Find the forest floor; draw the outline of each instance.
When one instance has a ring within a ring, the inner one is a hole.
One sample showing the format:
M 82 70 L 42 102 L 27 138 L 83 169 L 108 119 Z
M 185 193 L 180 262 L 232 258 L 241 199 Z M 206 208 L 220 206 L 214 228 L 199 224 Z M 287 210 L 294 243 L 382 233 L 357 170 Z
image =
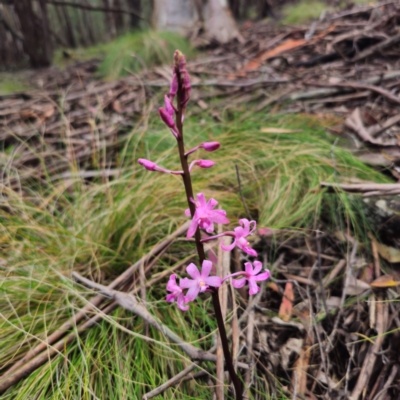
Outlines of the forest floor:
M 194 188 L 218 199 L 232 217 L 253 217 L 259 224 L 252 243 L 273 275 L 260 294 L 249 299 L 245 292 L 227 293 L 226 322 L 238 360 L 247 367 L 239 368 L 250 399 L 399 399 L 400 362 L 397 349 L 400 326 L 397 288 L 400 283 L 400 238 L 397 202 L 400 154 L 399 81 L 400 8 L 397 1 L 378 6 L 363 5 L 337 13 L 327 13 L 322 20 L 298 27 L 248 22 L 242 26 L 243 42 L 209 48 L 187 63 L 194 87 L 185 125 L 188 146 L 206 140 L 219 140 L 223 147 L 214 157 L 217 166 L 205 174 L 194 174 Z M 212 399 L 215 391 L 214 364 L 192 362 L 157 329 L 118 306 L 116 299 L 96 295 L 93 308 L 88 301 L 92 292 L 74 281 L 81 275 L 104 285 L 117 280 L 114 288 L 137 295 L 152 314 L 188 342 L 207 350 L 214 346 L 215 330 L 209 299 L 192 307 L 186 315 L 162 301 L 169 272 L 183 273 L 186 264 L 195 259 L 192 247 L 176 234 L 166 245 L 163 241 L 183 224 L 184 199 L 179 180 L 147 174 L 135 166 L 137 157 L 149 158 L 173 169 L 173 139 L 155 116 L 171 78 L 171 66 L 159 66 L 109 83 L 96 78 L 98 60 L 88 60 L 61 70 L 54 68 L 31 75 L 29 84 L 37 89 L 0 96 L 1 183 L 0 238 L 0 294 L 2 301 L 0 327 L 0 391 L 3 399 L 52 398 L 139 398 L 185 369 L 187 375 L 173 382 L 158 398 Z M 240 270 L 245 255 L 233 252 L 232 267 Z M 130 276 L 119 277 L 132 264 Z M 64 323 L 63 329 L 43 342 Z M 209 250 L 218 254 L 216 243 Z

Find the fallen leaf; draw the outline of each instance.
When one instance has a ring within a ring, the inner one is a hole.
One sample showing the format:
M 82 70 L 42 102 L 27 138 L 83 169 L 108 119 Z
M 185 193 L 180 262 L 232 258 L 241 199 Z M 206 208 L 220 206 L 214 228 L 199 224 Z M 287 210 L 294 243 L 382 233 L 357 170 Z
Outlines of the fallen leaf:
M 382 275 L 369 284 L 371 285 L 369 286 L 376 288 L 387 288 L 394 287 L 400 285 L 400 281 L 396 281 L 393 276 L 389 275 Z
M 393 247 L 387 246 L 383 244 L 379 243 L 375 240 L 374 241 L 376 244 L 378 251 L 379 255 L 391 263 L 399 263 L 400 261 L 400 250 Z
M 345 294 L 348 295 L 359 295 L 371 288 L 370 285 L 358 279 L 357 279 L 353 276 L 349 276 L 347 282 L 345 290 Z
M 299 357 L 296 361 L 293 368 L 294 368 L 293 374 L 292 381 L 293 386 L 299 395 L 304 395 L 307 389 L 307 381 L 308 375 L 307 370 L 309 365 L 310 353 L 310 346 L 306 345 L 301 349 Z
M 291 282 L 287 282 L 285 288 L 284 294 L 283 296 L 278 315 L 284 321 L 289 321 L 292 313 L 294 297 L 293 289 L 293 285 Z

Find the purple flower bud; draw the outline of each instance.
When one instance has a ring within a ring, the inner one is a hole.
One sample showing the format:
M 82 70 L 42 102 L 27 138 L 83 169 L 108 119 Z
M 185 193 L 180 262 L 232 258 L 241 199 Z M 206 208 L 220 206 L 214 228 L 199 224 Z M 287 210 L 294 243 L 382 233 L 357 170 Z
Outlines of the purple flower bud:
M 174 71 L 172 78 L 170 86 L 169 96 L 173 99 L 176 94 L 177 94 L 178 88 L 178 82 L 177 75 Z
M 176 128 L 175 123 L 173 118 L 166 109 L 162 108 L 159 108 L 159 113 L 162 120 L 169 128 L 176 130 Z
M 147 170 L 152 171 L 156 171 L 157 169 L 157 164 L 154 163 L 149 160 L 141 158 L 139 158 L 138 161 L 138 163 L 146 168 Z
M 174 115 L 174 111 L 175 111 L 170 99 L 168 96 L 165 96 L 164 99 L 165 109 L 170 116 L 173 117 Z
M 215 164 L 215 162 L 210 160 L 199 160 L 198 159 L 197 164 L 200 168 L 210 168 L 214 166 Z
M 220 146 L 220 143 L 218 142 L 205 142 L 200 146 L 203 148 L 207 151 L 212 152 L 218 150 Z

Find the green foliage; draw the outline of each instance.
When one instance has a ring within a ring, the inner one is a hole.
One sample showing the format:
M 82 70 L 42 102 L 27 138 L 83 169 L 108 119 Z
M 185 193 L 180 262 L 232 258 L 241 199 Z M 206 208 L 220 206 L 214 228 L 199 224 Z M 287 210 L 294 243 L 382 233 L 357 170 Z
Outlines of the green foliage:
M 26 74 L 22 71 L 23 72 L 12 72 L 14 73 L 6 72 L 0 72 L 0 95 L 4 95 L 23 91 L 32 88 L 28 81 Z
M 144 32 L 133 32 L 122 36 L 107 44 L 106 56 L 99 68 L 100 75 L 109 79 L 115 79 L 127 75 L 132 72 L 137 73 L 139 70 L 148 68 L 155 65 L 168 64 L 171 62 L 171 54 L 178 48 L 186 55 L 190 56 L 194 52 L 187 40 L 176 33 L 168 32 L 142 31 Z
M 284 17 L 283 22 L 286 24 L 300 24 L 307 23 L 314 19 L 318 19 L 321 15 L 323 11 L 331 11 L 335 9 L 321 0 L 302 0 L 294 4 L 289 4 L 283 7 L 283 13 Z M 375 0 L 370 1 L 366 0 L 353 0 L 352 3 L 361 4 L 372 4 L 378 2 Z M 338 8 L 347 6 L 345 1 L 341 1 Z
M 168 168 L 178 169 L 178 160 L 173 137 L 155 117 L 149 124 L 145 120 L 132 132 L 118 158 L 121 175 L 109 181 L 102 178 L 89 183 L 78 177 L 66 181 L 48 182 L 43 186 L 24 190 L 24 199 L 19 191 L 3 188 L 0 211 L 0 301 L 2 305 L 0 316 L 0 365 L 11 363 L 79 310 L 91 296 L 90 291 L 72 282 L 71 271 L 77 271 L 103 283 L 112 279 L 147 252 L 154 244 L 186 220 L 183 212 L 185 201 L 180 177 L 147 172 L 135 162 L 140 157 L 149 158 Z M 357 178 L 386 182 L 386 178 L 360 162 L 347 151 L 336 146 L 319 121 L 308 116 L 270 116 L 265 113 L 249 114 L 245 119 L 240 111 L 222 116 L 223 121 L 219 124 L 208 118 L 187 116 L 185 127 L 187 149 L 201 141 L 220 140 L 222 148 L 211 156 L 203 152 L 197 157 L 210 158 L 218 162 L 213 169 L 193 171 L 194 189 L 216 198 L 228 212 L 232 221 L 245 215 L 238 190 L 235 165 L 239 165 L 244 194 L 253 217 L 257 217 L 260 226 L 302 228 L 311 226 L 324 210 L 330 210 L 333 222 L 338 209 L 356 225 L 358 218 L 353 205 L 344 194 L 334 200 L 318 187 L 321 181 Z M 143 321 L 122 310 L 118 309 L 78 340 L 66 345 L 61 354 L 7 392 L 2 398 L 20 400 L 29 398 L 50 399 L 136 399 L 188 366 L 189 361 L 157 331 L 150 329 L 151 343 L 145 340 Z M 147 303 L 150 311 L 186 340 L 204 348 L 209 348 L 216 329 L 208 299 L 193 303 L 186 314 L 164 302 L 166 278 L 147 290 Z M 212 399 L 212 392 L 203 381 L 191 381 L 175 386 L 158 398 L 179 399 Z M 152 270 L 151 279 L 170 269 L 178 262 L 194 253 L 194 247 L 184 241 L 175 243 L 172 259 L 159 260 Z M 280 391 L 279 384 L 267 390 L 263 376 L 254 376 L 254 398 L 266 399 Z M 261 133 L 261 127 L 281 127 L 301 130 L 293 133 Z

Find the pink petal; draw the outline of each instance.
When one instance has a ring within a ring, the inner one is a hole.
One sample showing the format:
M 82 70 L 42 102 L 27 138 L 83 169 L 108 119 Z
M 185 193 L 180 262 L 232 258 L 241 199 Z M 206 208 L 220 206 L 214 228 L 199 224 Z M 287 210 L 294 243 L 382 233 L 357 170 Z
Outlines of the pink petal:
M 184 295 L 182 294 L 180 294 L 177 299 L 177 304 L 179 308 L 183 311 L 187 311 L 189 308 L 189 306 L 184 304 L 186 303 L 186 299 Z
M 197 229 L 198 223 L 197 217 L 195 212 L 194 218 L 192 220 L 188 230 L 186 238 L 188 239 L 194 236 Z
M 196 280 L 194 280 L 187 278 L 182 278 L 184 279 L 180 279 L 180 281 L 179 285 L 181 289 L 188 289 L 194 286 L 197 286 L 198 284 Z
M 242 251 L 254 257 L 257 257 L 258 253 L 252 248 L 249 246 L 237 246 L 239 247 L 243 250 Z
M 181 288 L 177 285 L 176 280 L 176 274 L 172 274 L 170 277 L 166 287 L 167 291 L 173 292 L 181 290 L 179 289 Z
M 171 293 L 173 294 L 168 294 L 166 297 L 166 301 L 168 302 L 172 302 L 170 303 L 174 302 L 175 298 L 176 298 L 176 294 L 175 294 Z
M 251 263 L 249 262 L 247 262 L 243 265 L 245 265 L 245 269 L 246 273 L 250 276 L 253 275 L 253 267 Z
M 258 261 L 254 261 L 253 264 L 255 268 L 254 269 L 252 275 L 256 275 L 261 271 L 262 267 L 262 262 Z
M 206 201 L 205 197 L 203 193 L 198 193 L 197 196 L 198 201 L 201 207 L 206 207 Z
M 243 238 L 247 236 L 247 234 L 243 228 L 241 227 L 236 227 L 235 229 L 234 227 L 235 237 L 238 239 Z
M 208 260 L 204 260 L 202 264 L 201 277 L 204 278 L 208 277 L 211 271 L 212 267 L 212 262 Z
M 206 278 L 205 277 L 204 281 L 207 285 L 218 288 L 219 287 L 221 286 L 221 278 L 217 276 L 210 276 Z
M 222 242 L 220 246 L 222 250 L 227 251 L 231 251 L 236 245 L 236 240 L 234 240 L 232 244 L 228 245 L 223 245 Z
M 249 279 L 249 294 L 252 295 L 253 295 L 259 292 L 260 291 L 260 287 L 257 285 L 255 280 L 253 279 Z
M 271 271 L 267 270 L 266 271 L 260 274 L 259 274 L 253 278 L 257 281 L 261 281 L 266 280 L 270 277 L 270 272 Z
M 214 210 L 210 216 L 210 220 L 211 218 L 213 222 L 220 224 L 226 224 L 230 222 L 228 218 L 226 218 L 226 211 L 222 210 Z
M 241 288 L 245 285 L 246 281 L 246 278 L 245 277 L 241 278 L 232 280 L 232 286 L 237 289 Z
M 206 205 L 208 210 L 213 210 L 218 203 L 219 202 L 212 198 L 210 198 Z
M 212 152 L 216 150 L 220 147 L 220 143 L 218 142 L 204 142 L 201 146 L 207 151 Z
M 191 217 L 191 213 L 189 208 L 185 210 L 185 214 L 187 217 Z
M 197 285 L 190 288 L 189 289 L 186 294 L 186 296 L 185 296 L 187 301 L 192 301 L 198 296 L 200 289 L 199 285 Z
M 240 225 L 241 225 L 244 227 L 242 228 L 245 236 L 247 236 L 249 234 L 250 228 L 250 223 L 248 219 L 244 218 L 239 220 Z
M 194 279 L 198 279 L 201 275 L 197 267 L 194 263 L 190 263 L 186 268 L 187 273 Z
M 207 230 L 206 231 L 206 232 L 211 233 L 214 231 L 214 225 L 212 221 L 206 220 L 208 221 L 204 221 L 202 225 L 203 225 L 203 229 Z

